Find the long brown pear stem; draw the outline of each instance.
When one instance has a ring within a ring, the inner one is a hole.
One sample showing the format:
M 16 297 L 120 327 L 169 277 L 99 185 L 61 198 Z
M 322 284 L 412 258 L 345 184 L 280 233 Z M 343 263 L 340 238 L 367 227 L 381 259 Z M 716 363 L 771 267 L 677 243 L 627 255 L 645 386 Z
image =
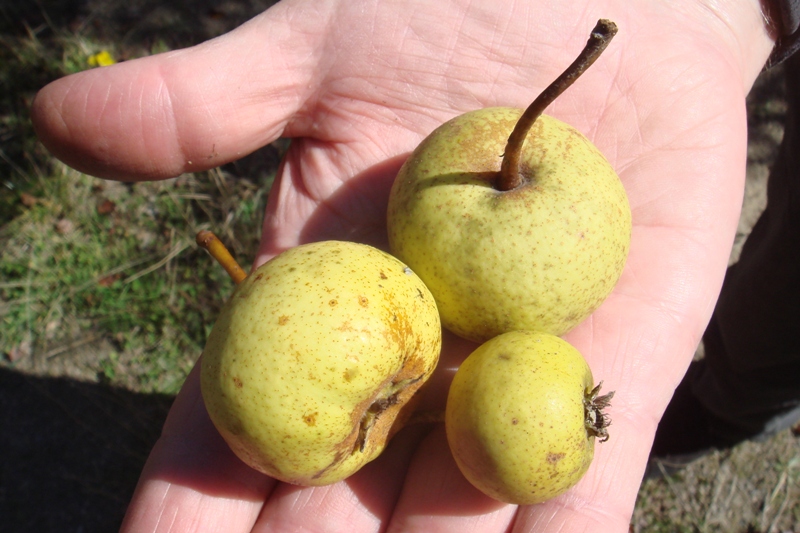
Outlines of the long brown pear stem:
M 202 230 L 196 236 L 196 241 L 198 245 L 207 250 L 214 259 L 224 268 L 235 283 L 238 284 L 246 278 L 247 274 L 241 267 L 225 246 L 212 231 Z
M 517 123 L 508 140 L 505 150 L 497 184 L 497 188 L 501 191 L 508 191 L 516 188 L 522 184 L 524 179 L 520 171 L 520 158 L 524 141 L 531 127 L 545 109 L 591 66 L 604 50 L 617 32 L 617 27 L 615 23 L 606 19 L 600 19 L 592 31 L 586 45 L 579 55 L 567 69 L 538 96 L 524 112 Z

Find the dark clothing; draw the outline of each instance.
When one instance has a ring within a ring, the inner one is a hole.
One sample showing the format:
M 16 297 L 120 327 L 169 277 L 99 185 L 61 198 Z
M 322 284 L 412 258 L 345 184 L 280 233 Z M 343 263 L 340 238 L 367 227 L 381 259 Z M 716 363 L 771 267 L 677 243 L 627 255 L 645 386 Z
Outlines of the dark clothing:
M 704 337 L 706 370 L 696 377 L 692 389 L 712 414 L 720 418 L 733 438 L 753 435 L 769 429 L 776 430 L 784 429 L 768 427 L 773 419 L 800 405 L 800 61 L 795 57 L 786 62 L 785 71 L 788 108 L 783 141 L 776 161 L 770 173 L 767 192 L 767 206 L 745 242 L 739 261 L 728 269 L 716 309 Z

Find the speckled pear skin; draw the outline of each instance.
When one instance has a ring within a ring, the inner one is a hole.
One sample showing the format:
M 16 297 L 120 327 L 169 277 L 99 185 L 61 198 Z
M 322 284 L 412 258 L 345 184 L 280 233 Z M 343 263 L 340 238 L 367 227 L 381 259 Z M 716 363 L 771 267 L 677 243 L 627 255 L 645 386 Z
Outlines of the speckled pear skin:
M 441 327 L 434 299 L 420 279 L 399 260 L 373 247 L 347 242 L 329 241 L 304 245 L 285 251 L 250 274 L 236 289 L 218 317 L 203 352 L 201 367 L 201 390 L 210 418 L 233 451 L 249 466 L 285 482 L 303 485 L 325 485 L 344 479 L 378 456 L 412 411 L 414 393 L 427 381 L 437 364 L 441 346 Z
M 510 330 L 527 329 L 561 335 L 582 321 L 602 303 L 618 281 L 627 258 L 631 234 L 631 213 L 625 190 L 610 164 L 593 144 L 574 128 L 547 115 L 539 117 L 528 134 L 522 153 L 522 173 L 529 181 L 516 189 L 501 193 L 494 185 L 508 137 L 523 110 L 509 108 L 488 108 L 463 114 L 437 128 L 418 147 L 401 168 L 391 190 L 387 219 L 391 253 L 409 265 L 421 277 L 436 299 L 444 326 L 460 336 L 479 343 Z
M 530 505 L 548 500 L 566 491 L 581 479 L 593 460 L 595 437 L 589 435 L 585 426 L 585 397 L 593 388 L 592 374 L 582 355 L 566 341 L 552 335 L 523 331 L 513 331 L 494 338 L 480 346 L 464 362 L 456 373 L 448 395 L 445 419 L 446 431 L 451 451 L 461 471 L 471 483 L 486 494 L 500 501 L 521 505 Z

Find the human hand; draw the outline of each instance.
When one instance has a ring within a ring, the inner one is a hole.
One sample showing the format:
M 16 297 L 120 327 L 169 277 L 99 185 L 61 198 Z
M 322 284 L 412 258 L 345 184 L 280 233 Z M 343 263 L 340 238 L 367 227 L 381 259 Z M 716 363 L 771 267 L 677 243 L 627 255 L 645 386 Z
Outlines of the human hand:
M 473 489 L 459 473 L 450 455 L 442 428 L 409 427 L 398 435 L 383 456 L 346 481 L 327 487 L 305 488 L 278 483 L 246 467 L 233 456 L 210 424 L 200 396 L 196 370 L 187 379 L 145 468 L 122 530 L 127 531 L 452 531 L 626 531 L 657 422 L 689 362 L 710 315 L 723 276 L 741 204 L 746 147 L 745 94 L 766 59 L 772 43 L 763 29 L 757 0 L 740 0 L 712 10 L 697 0 L 666 4 L 647 2 L 378 1 L 287 1 L 225 36 L 196 47 L 82 73 L 55 82 L 39 93 L 32 111 L 38 134 L 53 153 L 81 171 L 116 179 L 157 179 L 213 167 L 235 159 L 283 135 L 294 139 L 270 195 L 257 264 L 298 243 L 333 238 L 359 241 L 385 247 L 385 212 L 390 184 L 404 158 L 429 131 L 457 113 L 492 105 L 526 106 L 577 54 L 598 17 L 614 19 L 621 30 L 601 59 L 547 111 L 587 134 L 617 169 L 629 195 L 634 225 L 630 255 L 620 283 L 602 307 L 566 337 L 586 356 L 597 380 L 615 392 L 610 441 L 597 446 L 594 464 L 582 481 L 565 495 L 537 506 L 519 508 L 494 502 Z M 428 408 L 442 408 L 450 377 L 473 346 L 447 335 L 441 364 L 426 393 Z

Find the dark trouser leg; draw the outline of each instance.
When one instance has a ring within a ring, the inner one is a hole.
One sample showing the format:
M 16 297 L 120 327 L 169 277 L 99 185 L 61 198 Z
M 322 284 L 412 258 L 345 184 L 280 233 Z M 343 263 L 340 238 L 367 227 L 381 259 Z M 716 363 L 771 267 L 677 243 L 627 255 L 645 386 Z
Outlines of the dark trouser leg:
M 717 306 L 704 336 L 705 359 L 693 364 L 677 391 L 659 427 L 652 453 L 657 456 L 692 453 L 710 447 L 725 447 L 747 439 L 768 436 L 800 420 L 800 57 L 796 56 L 785 64 L 788 108 L 783 143 L 768 181 L 768 206 L 745 243 L 739 261 L 728 270 Z
M 722 439 L 738 441 L 768 431 L 774 432 L 784 427 L 769 427 L 779 422 L 780 415 L 800 405 L 800 62 L 796 56 L 785 65 L 788 108 L 783 142 L 768 182 L 768 206 L 745 243 L 739 261 L 728 270 L 717 306 L 704 338 L 707 369 L 694 381 L 692 389 L 703 405 L 720 420 L 719 427 L 712 426 Z

